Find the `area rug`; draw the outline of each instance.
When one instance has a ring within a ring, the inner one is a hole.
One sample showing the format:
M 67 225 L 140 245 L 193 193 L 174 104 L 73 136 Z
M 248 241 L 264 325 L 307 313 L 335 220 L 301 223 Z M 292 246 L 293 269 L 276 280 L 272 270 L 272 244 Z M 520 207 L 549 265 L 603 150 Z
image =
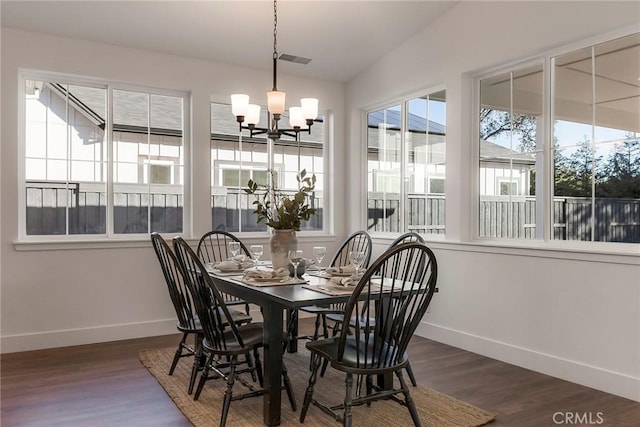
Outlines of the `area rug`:
M 226 383 L 221 380 L 211 380 L 207 382 L 198 401 L 194 401 L 187 391 L 191 363 L 191 359 L 181 359 L 172 377 L 167 374 L 175 348 L 142 350 L 139 354 L 140 360 L 149 371 L 153 375 L 178 407 L 194 426 L 218 426 Z M 414 399 L 423 427 L 472 427 L 485 425 L 495 418 L 494 414 L 435 391 L 419 385 L 410 389 L 411 395 Z M 288 369 L 299 409 L 294 413 L 283 390 L 281 426 L 295 426 L 322 427 L 341 424 L 312 405 L 307 414 L 304 424 L 299 424 L 299 413 L 309 376 L 309 354 L 305 348 L 297 353 L 285 355 L 285 363 Z M 365 405 L 353 408 L 353 425 L 370 427 L 379 426 L 409 426 L 413 425 L 407 408 L 391 401 L 375 401 L 369 408 Z M 262 396 L 232 401 L 226 425 L 230 427 L 262 427 Z M 344 397 L 344 375 L 329 367 L 324 377 L 318 379 L 313 397 L 324 403 L 339 404 Z M 237 381 L 238 392 L 247 391 Z

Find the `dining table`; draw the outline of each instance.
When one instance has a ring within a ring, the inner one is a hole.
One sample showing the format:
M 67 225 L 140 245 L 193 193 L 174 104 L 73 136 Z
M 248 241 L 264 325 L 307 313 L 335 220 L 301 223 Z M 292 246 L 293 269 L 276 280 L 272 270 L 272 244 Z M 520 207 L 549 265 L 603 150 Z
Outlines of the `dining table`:
M 209 272 L 209 274 L 220 291 L 234 295 L 259 306 L 261 310 L 264 324 L 263 333 L 264 354 L 263 358 L 264 374 L 263 423 L 268 426 L 277 426 L 281 422 L 283 351 L 284 314 L 302 307 L 312 305 L 325 305 L 334 303 L 345 302 L 349 299 L 350 291 L 346 288 L 342 293 L 339 286 L 333 285 L 329 278 L 322 274 L 305 274 L 298 280 L 289 279 L 283 280 L 278 280 L 278 283 L 260 282 L 251 283 L 240 275 L 220 275 Z

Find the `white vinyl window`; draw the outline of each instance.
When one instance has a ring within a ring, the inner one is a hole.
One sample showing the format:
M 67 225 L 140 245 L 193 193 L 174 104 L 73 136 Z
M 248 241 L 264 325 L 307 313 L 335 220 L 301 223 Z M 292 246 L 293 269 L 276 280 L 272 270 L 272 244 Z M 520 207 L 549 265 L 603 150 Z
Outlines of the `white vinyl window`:
M 503 71 L 480 79 L 479 128 L 479 237 L 498 238 L 640 243 L 640 92 L 638 84 L 640 73 L 640 33 L 631 35 L 560 54 L 547 56 L 536 63 Z
M 399 233 L 411 231 L 426 234 L 445 234 L 445 191 L 444 187 L 446 132 L 446 90 L 437 90 L 421 96 L 405 99 L 398 103 L 379 109 L 367 112 L 367 230 L 374 232 L 384 232 Z
M 24 84 L 23 122 L 24 148 L 23 203 L 21 207 L 21 236 L 77 235 L 110 236 L 150 233 L 154 231 L 180 233 L 183 229 L 184 159 L 185 126 L 189 103 L 186 94 L 117 87 L 109 82 L 85 81 L 42 73 L 26 73 L 22 76 Z

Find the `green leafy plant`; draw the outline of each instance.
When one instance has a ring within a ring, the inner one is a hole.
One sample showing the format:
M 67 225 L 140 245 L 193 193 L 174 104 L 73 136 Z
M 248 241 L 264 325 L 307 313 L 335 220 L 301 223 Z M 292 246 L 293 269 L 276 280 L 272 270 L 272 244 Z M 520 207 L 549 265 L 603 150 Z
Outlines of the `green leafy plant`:
M 301 221 L 308 221 L 316 213 L 316 209 L 309 206 L 308 199 L 315 188 L 316 178 L 315 174 L 308 176 L 305 168 L 304 169 L 296 175 L 299 187 L 298 191 L 292 194 L 277 187 L 273 173 L 270 174 L 272 182 L 269 186 L 258 183 L 250 179 L 244 191 L 248 194 L 255 195 L 257 199 L 252 203 L 255 207 L 254 213 L 257 217 L 257 223 L 265 223 L 271 228 L 280 230 L 289 229 L 300 231 Z

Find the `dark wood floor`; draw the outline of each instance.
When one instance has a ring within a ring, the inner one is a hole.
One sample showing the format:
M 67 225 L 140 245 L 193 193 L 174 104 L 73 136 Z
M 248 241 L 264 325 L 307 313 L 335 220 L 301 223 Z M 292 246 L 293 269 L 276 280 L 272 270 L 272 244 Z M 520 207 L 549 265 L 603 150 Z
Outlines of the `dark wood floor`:
M 157 383 L 137 359 L 139 349 L 174 346 L 179 336 L 175 335 L 3 355 L 1 359 L 1 404 L 0 423 L 3 427 L 18 426 L 157 426 L 185 427 L 190 425 Z M 617 427 L 640 426 L 640 403 L 618 397 L 547 376 L 415 336 L 409 350 L 417 382 L 499 414 L 497 418 L 490 426 L 531 427 L 561 425 L 588 425 L 590 413 L 593 425 Z M 588 423 L 568 423 L 567 413 L 575 419 L 575 413 Z M 305 319 L 301 328 L 304 332 L 310 325 L 309 319 Z

